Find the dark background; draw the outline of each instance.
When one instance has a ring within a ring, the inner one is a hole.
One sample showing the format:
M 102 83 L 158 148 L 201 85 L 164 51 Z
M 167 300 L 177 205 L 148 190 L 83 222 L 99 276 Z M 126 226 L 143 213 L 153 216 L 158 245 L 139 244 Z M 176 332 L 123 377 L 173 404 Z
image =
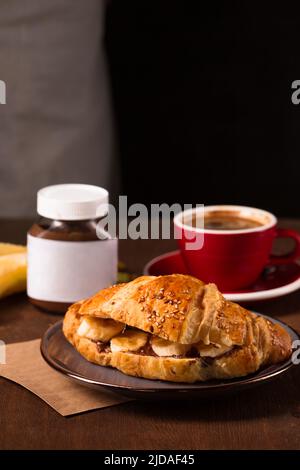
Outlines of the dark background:
M 116 120 L 119 136 L 123 179 L 122 193 L 127 194 L 130 202 L 159 203 L 237 203 L 262 207 L 283 216 L 300 216 L 298 191 L 300 162 L 300 107 L 291 103 L 291 83 L 300 77 L 300 16 L 293 3 L 245 2 L 213 2 L 126 0 L 112 0 L 108 6 L 106 44 L 111 76 Z

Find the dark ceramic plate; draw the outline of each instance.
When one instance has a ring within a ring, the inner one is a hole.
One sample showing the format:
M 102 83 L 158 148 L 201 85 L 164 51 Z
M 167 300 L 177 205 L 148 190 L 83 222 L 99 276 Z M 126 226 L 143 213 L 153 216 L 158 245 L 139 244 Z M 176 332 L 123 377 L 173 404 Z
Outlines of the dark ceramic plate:
M 59 321 L 48 329 L 44 335 L 41 344 L 41 354 L 50 366 L 74 380 L 84 385 L 101 390 L 103 387 L 132 398 L 153 399 L 186 399 L 204 397 L 214 397 L 218 395 L 240 391 L 269 381 L 284 373 L 293 366 L 291 359 L 283 363 L 265 368 L 256 373 L 243 378 L 218 381 L 199 382 L 194 384 L 177 383 L 151 380 L 128 376 L 113 368 L 100 366 L 91 363 L 84 359 L 71 345 L 65 338 L 62 332 L 62 321 Z M 290 334 L 292 341 L 299 339 L 299 335 L 292 329 L 281 321 L 262 315 L 279 324 Z

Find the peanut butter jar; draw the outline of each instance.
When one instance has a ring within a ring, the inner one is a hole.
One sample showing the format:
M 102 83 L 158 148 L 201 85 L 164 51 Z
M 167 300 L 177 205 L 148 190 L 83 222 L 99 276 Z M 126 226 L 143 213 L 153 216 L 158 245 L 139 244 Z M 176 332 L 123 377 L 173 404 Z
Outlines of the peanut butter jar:
M 28 259 L 27 284 L 27 293 L 30 300 L 34 305 L 44 310 L 56 313 L 64 313 L 71 304 L 77 301 L 91 296 L 101 289 L 115 283 L 117 278 L 117 239 L 110 237 L 108 233 L 103 230 L 103 224 L 99 227 L 108 213 L 108 192 L 103 188 L 91 185 L 77 184 L 62 184 L 43 188 L 37 192 L 37 211 L 40 219 L 29 229 L 27 237 Z

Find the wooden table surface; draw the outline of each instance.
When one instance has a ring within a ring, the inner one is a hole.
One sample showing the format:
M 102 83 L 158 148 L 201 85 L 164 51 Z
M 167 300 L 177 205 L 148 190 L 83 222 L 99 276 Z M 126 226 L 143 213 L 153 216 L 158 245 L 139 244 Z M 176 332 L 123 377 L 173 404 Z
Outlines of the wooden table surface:
M 295 367 L 288 374 L 271 383 L 235 396 L 227 397 L 213 401 L 156 403 L 137 401 L 67 418 L 62 417 L 34 395 L 16 384 L 0 377 L 0 449 L 181 449 L 300 449 L 300 367 Z M 49 325 L 58 320 L 57 316 L 42 313 L 29 304 L 25 295 L 17 295 L 0 301 L 0 338 L 7 342 L 23 341 L 40 337 Z M 152 257 L 174 248 L 174 241 L 134 241 L 126 240 L 120 242 L 120 258 L 125 261 L 130 269 L 136 272 L 141 272 L 143 265 Z M 283 298 L 254 305 L 253 309 L 278 317 L 300 331 L 300 290 Z M 31 223 L 27 221 L 1 220 L 0 225 L 1 241 L 24 242 L 26 230 Z M 283 220 L 281 226 L 295 228 L 300 231 L 300 221 Z

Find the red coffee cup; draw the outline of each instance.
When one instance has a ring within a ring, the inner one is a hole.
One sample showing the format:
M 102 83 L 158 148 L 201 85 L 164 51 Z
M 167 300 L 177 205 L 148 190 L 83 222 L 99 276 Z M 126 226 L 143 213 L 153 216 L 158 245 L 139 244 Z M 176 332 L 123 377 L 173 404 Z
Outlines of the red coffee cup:
M 250 286 L 259 276 L 267 264 L 286 264 L 300 257 L 300 234 L 292 230 L 277 228 L 277 219 L 273 214 L 260 209 L 242 206 L 219 205 L 202 207 L 186 210 L 176 215 L 174 219 L 174 231 L 187 269 L 190 274 L 206 282 L 214 282 L 224 292 L 229 292 Z M 187 222 L 199 214 L 206 214 L 213 211 L 229 212 L 239 218 L 254 220 L 260 224 L 254 227 L 235 230 L 219 230 L 194 227 Z M 281 256 L 272 255 L 273 243 L 276 237 L 292 238 L 295 242 L 295 246 L 291 253 Z

